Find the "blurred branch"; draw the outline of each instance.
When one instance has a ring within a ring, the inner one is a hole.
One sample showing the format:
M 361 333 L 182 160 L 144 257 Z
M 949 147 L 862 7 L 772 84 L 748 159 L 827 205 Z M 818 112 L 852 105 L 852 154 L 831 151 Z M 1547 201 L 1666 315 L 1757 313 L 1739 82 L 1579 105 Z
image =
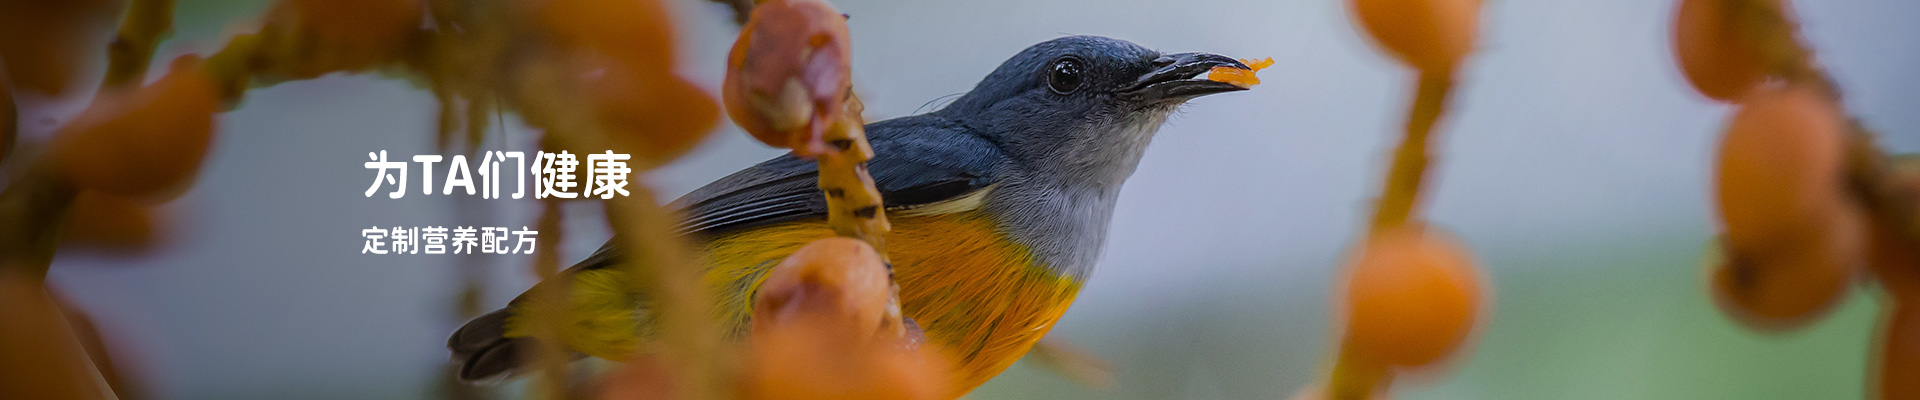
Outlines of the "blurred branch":
M 1378 201 L 1371 226 L 1372 232 L 1378 232 L 1404 223 L 1416 217 L 1416 208 L 1429 159 L 1428 152 L 1431 130 L 1443 112 L 1452 83 L 1451 71 L 1421 71 L 1419 77 L 1418 88 L 1410 106 L 1403 137 L 1395 152 L 1381 196 Z
M 26 172 L 0 192 L 0 264 L 0 268 L 17 269 L 36 279 L 44 278 L 58 244 L 60 225 L 79 190 L 53 172 L 54 168 L 42 159 L 30 163 Z
M 537 243 L 536 257 L 532 265 L 533 271 L 541 284 L 535 285 L 530 296 L 535 342 L 539 349 L 532 355 L 534 361 L 532 365 L 542 372 L 540 380 L 533 388 L 534 398 L 554 400 L 567 398 L 568 365 L 571 361 L 563 344 L 563 325 L 570 323 L 566 319 L 568 309 L 570 282 L 565 279 L 554 279 L 559 273 L 559 251 L 563 237 L 560 222 L 563 216 L 557 198 L 550 198 L 542 201 L 542 210 L 536 228 L 545 235 Z
M 109 46 L 107 70 L 100 91 L 106 91 L 129 85 L 139 85 L 144 79 L 148 64 L 159 43 L 171 30 L 174 0 L 132 0 L 128 11 L 115 37 Z
M 1113 388 L 1115 383 L 1115 374 L 1111 364 L 1090 352 L 1073 345 L 1065 340 L 1052 338 L 1041 338 L 1027 354 L 1046 368 L 1082 385 L 1099 390 L 1108 390 Z
M 1385 393 L 1385 387 L 1392 381 L 1393 372 L 1385 366 L 1368 363 L 1352 355 L 1348 345 L 1343 343 L 1325 389 L 1327 400 L 1363 400 L 1376 398 Z

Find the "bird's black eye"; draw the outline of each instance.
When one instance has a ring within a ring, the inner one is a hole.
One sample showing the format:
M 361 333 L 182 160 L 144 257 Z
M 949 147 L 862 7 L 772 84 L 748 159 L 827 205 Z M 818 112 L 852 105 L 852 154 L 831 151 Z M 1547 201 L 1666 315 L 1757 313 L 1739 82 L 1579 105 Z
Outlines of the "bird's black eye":
M 1085 81 L 1085 72 L 1081 61 L 1075 58 L 1064 58 L 1054 62 L 1050 68 L 1049 75 L 1049 84 L 1056 93 L 1066 94 L 1078 89 Z

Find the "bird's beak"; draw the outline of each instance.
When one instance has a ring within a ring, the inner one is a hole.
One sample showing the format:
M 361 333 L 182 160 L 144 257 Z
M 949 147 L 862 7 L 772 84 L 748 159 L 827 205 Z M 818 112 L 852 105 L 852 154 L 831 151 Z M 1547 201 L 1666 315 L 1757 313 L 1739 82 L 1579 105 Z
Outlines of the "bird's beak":
M 1209 94 L 1246 90 L 1245 88 L 1228 83 L 1195 78 L 1218 66 L 1251 69 L 1234 58 L 1208 53 L 1179 53 L 1163 55 L 1153 61 L 1156 69 L 1137 79 L 1133 85 L 1122 91 L 1125 95 L 1138 97 L 1139 100 L 1149 103 L 1178 102 Z

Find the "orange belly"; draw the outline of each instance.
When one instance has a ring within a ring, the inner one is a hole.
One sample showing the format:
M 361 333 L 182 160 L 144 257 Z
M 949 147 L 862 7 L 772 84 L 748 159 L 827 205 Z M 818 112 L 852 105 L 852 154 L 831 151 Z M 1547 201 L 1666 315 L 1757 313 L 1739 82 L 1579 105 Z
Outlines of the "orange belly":
M 928 339 L 957 361 L 955 386 L 962 394 L 978 386 L 1019 360 L 1061 317 L 1080 288 L 1080 283 L 1059 275 L 1037 264 L 1027 249 L 994 230 L 989 220 L 971 212 L 895 218 L 887 243 L 905 315 L 915 320 L 925 331 Z M 815 220 L 776 225 L 725 235 L 708 243 L 706 257 L 709 268 L 705 281 L 711 291 L 724 297 L 722 311 L 728 319 L 743 328 L 750 313 L 751 296 L 771 266 L 809 241 L 833 235 L 823 222 Z

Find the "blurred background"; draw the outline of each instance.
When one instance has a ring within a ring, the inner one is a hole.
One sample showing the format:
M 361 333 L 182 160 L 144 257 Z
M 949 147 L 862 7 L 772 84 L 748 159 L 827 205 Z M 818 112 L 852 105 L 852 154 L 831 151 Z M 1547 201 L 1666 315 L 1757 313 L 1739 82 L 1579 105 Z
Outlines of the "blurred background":
M 972 394 L 975 399 L 1282 399 L 1321 375 L 1330 349 L 1328 285 L 1364 217 L 1411 93 L 1411 76 L 1358 34 L 1341 1 L 974 0 L 970 1 L 838 0 L 853 29 L 855 81 L 875 120 L 930 111 L 1029 44 L 1069 34 L 1109 35 L 1165 51 L 1203 51 L 1276 61 L 1253 91 L 1202 98 L 1190 104 L 1160 134 L 1121 197 L 1104 260 L 1074 306 L 1053 332 L 1116 364 L 1119 385 L 1107 391 L 1087 389 L 1023 362 Z M 1714 229 L 1709 196 L 1711 159 L 1727 107 L 1698 97 L 1682 79 L 1670 55 L 1671 0 L 1488 1 L 1478 51 L 1467 63 L 1446 120 L 1431 195 L 1431 219 L 1458 234 L 1485 264 L 1494 286 L 1492 318 L 1443 376 L 1402 380 L 1397 398 L 1539 399 L 1860 398 L 1880 294 L 1863 288 L 1821 323 L 1783 335 L 1741 329 L 1712 306 L 1700 264 Z M 95 315 L 117 354 L 160 399 L 430 398 L 439 392 L 462 274 L 487 276 L 484 306 L 494 308 L 532 284 L 525 256 L 361 255 L 361 228 L 434 225 L 531 226 L 535 202 L 458 196 L 362 197 L 374 174 L 361 166 L 368 151 L 433 155 L 434 97 L 403 80 L 339 75 L 251 91 L 239 109 L 222 115 L 214 151 L 193 192 L 168 207 L 179 229 L 155 254 L 137 259 L 64 252 L 50 275 L 58 290 Z M 1920 151 L 1920 5 L 1895 0 L 1795 1 L 1805 34 L 1845 91 L 1849 109 L 1883 134 L 1882 145 L 1895 152 Z M 176 33 L 155 59 L 215 50 L 269 5 L 265 0 L 195 0 L 178 5 Z M 690 156 L 646 177 L 670 197 L 778 153 L 727 127 Z M 688 77 L 713 90 L 735 29 L 724 5 L 675 0 Z M 608 235 L 595 204 L 571 205 L 565 262 L 583 257 Z M 24 95 L 25 135 L 45 135 L 87 103 L 85 98 L 52 100 Z M 531 151 L 533 135 L 508 117 L 489 147 Z

